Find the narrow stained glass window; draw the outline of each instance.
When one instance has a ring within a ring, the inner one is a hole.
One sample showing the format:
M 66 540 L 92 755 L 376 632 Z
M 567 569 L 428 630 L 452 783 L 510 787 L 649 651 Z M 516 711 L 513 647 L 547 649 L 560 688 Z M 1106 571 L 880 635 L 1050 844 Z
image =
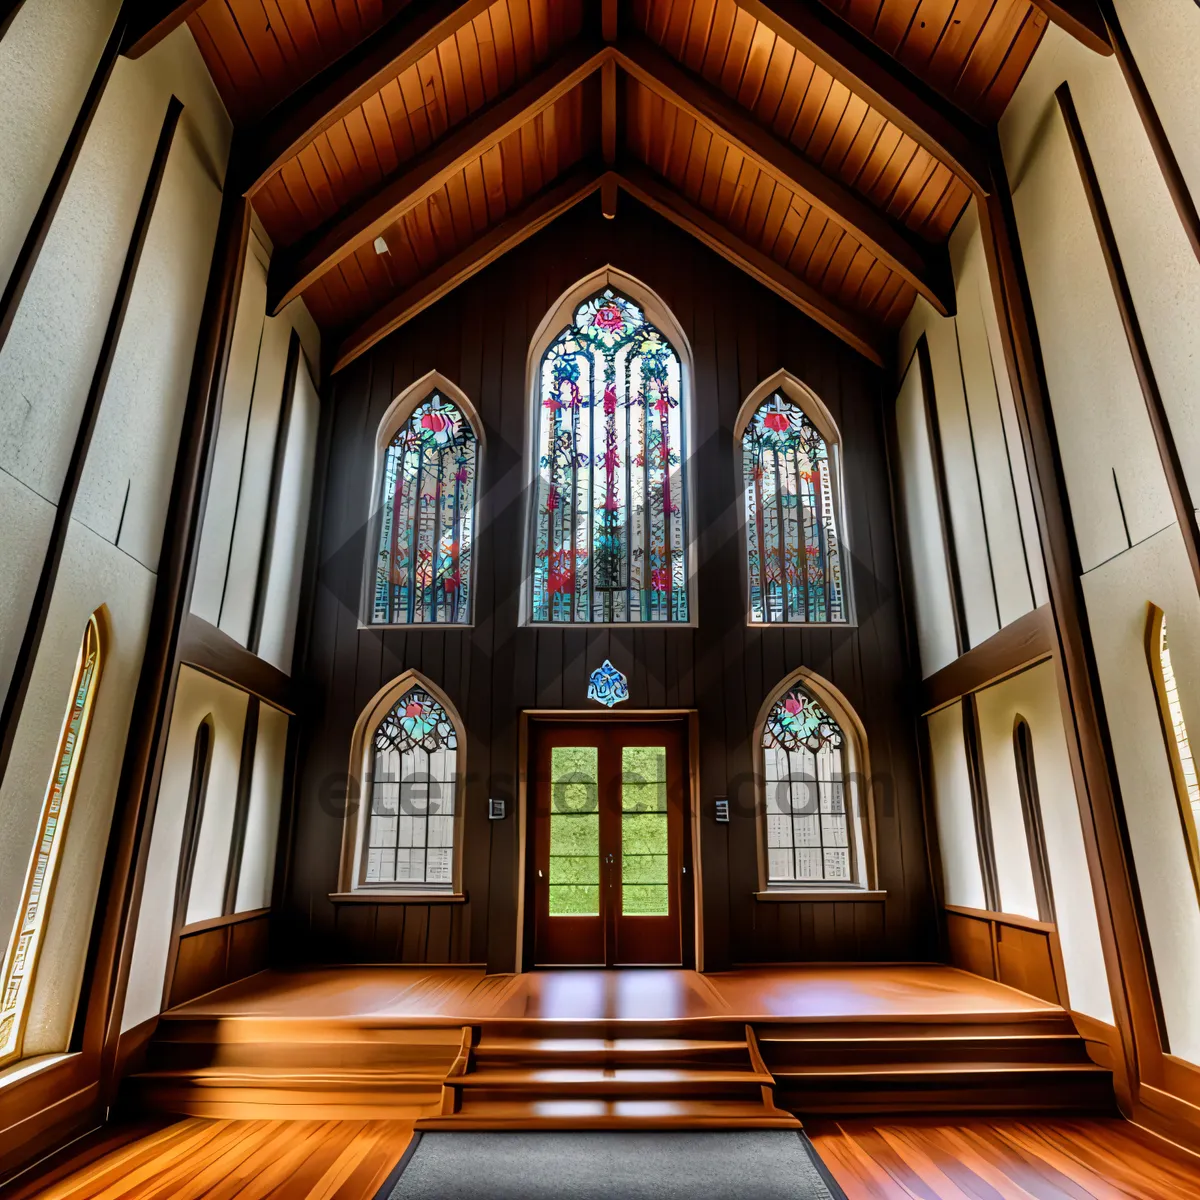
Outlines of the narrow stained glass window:
M 37 828 L 37 836 L 26 877 L 24 889 L 5 956 L 3 977 L 0 981 L 0 1065 L 19 1057 L 31 992 L 60 863 L 64 838 L 72 809 L 103 662 L 102 641 L 98 617 L 94 614 L 88 621 L 76 665 L 69 702 Z
M 803 410 L 781 392 L 776 392 L 755 411 L 743 433 L 741 442 L 746 516 L 750 620 L 760 623 L 834 623 L 848 621 L 843 556 L 834 501 L 835 489 L 829 446 Z
M 1147 644 L 1159 699 L 1160 715 L 1171 765 L 1183 831 L 1197 897 L 1200 897 L 1200 786 L 1169 647 L 1165 612 L 1151 604 Z
M 396 885 L 448 890 L 453 884 L 453 870 L 458 739 L 456 729 L 442 705 L 423 687 L 416 684 L 401 696 L 377 727 L 373 741 L 373 773 L 370 782 L 370 820 L 364 853 L 364 885 Z
M 477 436 L 467 416 L 436 390 L 412 412 L 385 449 L 381 484 L 378 549 L 371 617 L 374 624 L 469 624 L 471 620 L 471 570 L 473 549 L 475 496 L 479 451 Z
M 622 913 L 626 916 L 669 916 L 668 833 L 666 753 L 665 747 L 645 747 L 625 746 L 622 751 Z
M 669 623 L 689 620 L 684 431 L 681 404 L 682 370 L 675 350 L 632 302 L 607 287 L 578 306 L 572 324 L 551 344 L 541 362 L 532 579 L 533 622 Z
M 549 865 L 549 916 L 594 916 L 600 913 L 600 876 L 598 778 L 598 752 L 596 747 L 555 747 L 551 749 L 551 799 Z
M 845 795 L 845 739 L 838 724 L 814 697 L 798 685 L 789 689 L 773 706 L 766 721 L 762 740 L 765 782 L 768 883 L 852 882 L 852 863 Z

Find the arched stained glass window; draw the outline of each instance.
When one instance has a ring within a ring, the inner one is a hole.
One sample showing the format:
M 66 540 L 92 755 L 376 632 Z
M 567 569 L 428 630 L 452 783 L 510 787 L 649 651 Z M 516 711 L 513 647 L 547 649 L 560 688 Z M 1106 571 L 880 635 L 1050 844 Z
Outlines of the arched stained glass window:
M 849 621 L 844 575 L 843 550 L 837 523 L 836 486 L 828 443 L 801 407 L 778 389 L 755 410 L 745 427 L 741 441 L 746 518 L 750 617 L 756 623 L 833 623 Z
M 406 885 L 426 889 L 451 889 L 453 882 L 457 771 L 458 731 L 443 705 L 423 685 L 415 684 L 403 692 L 376 727 L 371 743 L 372 773 L 369 781 L 370 819 L 364 846 L 362 881 L 364 885 Z
M 577 306 L 573 320 L 542 357 L 536 446 L 538 478 L 535 494 L 531 615 L 534 622 L 667 623 L 689 620 L 685 468 L 686 456 L 680 358 L 636 304 L 607 287 Z
M 1159 703 L 1160 718 L 1172 771 L 1182 829 L 1197 895 L 1200 900 L 1200 783 L 1186 725 L 1167 635 L 1166 613 L 1155 605 L 1150 604 L 1147 631 L 1147 649 Z
M 847 884 L 853 881 L 853 858 L 847 814 L 846 791 L 845 737 L 838 723 L 809 691 L 796 683 L 780 694 L 767 715 L 762 736 L 766 810 L 767 884 L 830 883 Z
M 474 426 L 459 406 L 435 390 L 413 410 L 384 449 L 381 483 L 378 550 L 370 621 L 375 624 L 469 624 L 471 620 L 471 590 L 475 501 L 480 443 Z
M 102 669 L 104 647 L 99 610 L 90 617 L 84 632 L 51 774 L 41 810 L 34 847 L 12 933 L 6 951 L 0 987 L 0 1066 L 19 1057 L 39 955 L 50 913 L 50 905 L 61 860 L 65 834 L 72 810 Z

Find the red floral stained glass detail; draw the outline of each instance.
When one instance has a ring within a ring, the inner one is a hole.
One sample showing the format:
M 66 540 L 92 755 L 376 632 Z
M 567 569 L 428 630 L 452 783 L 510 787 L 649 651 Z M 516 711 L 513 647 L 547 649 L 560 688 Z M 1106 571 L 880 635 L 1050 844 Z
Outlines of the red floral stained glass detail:
M 578 306 L 573 321 L 550 346 L 541 363 L 541 401 L 537 445 L 538 482 L 534 511 L 532 618 L 535 622 L 679 622 L 688 620 L 688 582 L 684 434 L 680 363 L 676 352 L 634 303 L 607 287 Z

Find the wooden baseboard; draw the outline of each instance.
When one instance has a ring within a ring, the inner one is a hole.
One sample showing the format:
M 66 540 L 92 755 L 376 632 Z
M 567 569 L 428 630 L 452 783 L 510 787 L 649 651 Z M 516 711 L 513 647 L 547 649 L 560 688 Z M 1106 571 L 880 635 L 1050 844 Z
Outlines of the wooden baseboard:
M 1072 1010 L 1070 1016 L 1079 1034 L 1085 1041 L 1088 1054 L 1092 1061 L 1110 1070 L 1115 1070 L 1121 1055 L 1121 1044 L 1119 1032 L 1114 1025 Z

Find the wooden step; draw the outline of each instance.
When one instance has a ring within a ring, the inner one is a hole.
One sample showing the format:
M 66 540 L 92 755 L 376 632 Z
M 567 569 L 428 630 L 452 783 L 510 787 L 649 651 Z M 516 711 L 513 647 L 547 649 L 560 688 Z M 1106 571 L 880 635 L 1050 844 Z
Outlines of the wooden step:
M 446 1080 L 446 1086 L 460 1090 L 546 1096 L 608 1097 L 629 1095 L 663 1097 L 702 1095 L 756 1094 L 762 1086 L 774 1086 L 771 1074 L 759 1074 L 750 1070 L 730 1071 L 695 1069 L 633 1067 L 545 1067 L 506 1070 L 482 1069 Z
M 415 1123 L 418 1130 L 496 1130 L 533 1129 L 537 1130 L 672 1129 L 802 1128 L 800 1122 L 789 1112 L 758 1102 L 744 1100 L 596 1099 L 508 1100 L 476 1101 L 458 1113 L 428 1116 Z
M 473 1049 L 476 1061 L 493 1063 L 538 1064 L 548 1061 L 562 1063 L 611 1066 L 618 1062 L 663 1065 L 708 1064 L 715 1062 L 745 1062 L 747 1051 L 745 1040 L 712 1040 L 669 1038 L 534 1038 L 485 1036 Z

